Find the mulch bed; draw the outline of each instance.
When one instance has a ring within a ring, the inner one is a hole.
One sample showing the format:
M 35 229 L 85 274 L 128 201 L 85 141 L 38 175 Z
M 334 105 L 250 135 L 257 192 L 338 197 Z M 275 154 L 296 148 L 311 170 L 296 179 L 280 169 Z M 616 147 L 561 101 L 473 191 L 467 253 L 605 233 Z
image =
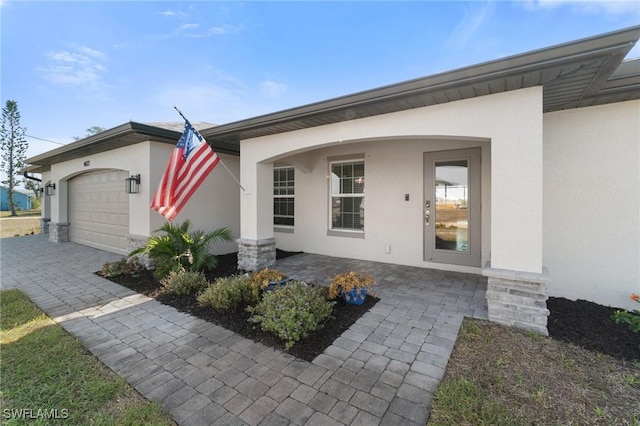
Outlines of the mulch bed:
M 244 310 L 244 306 L 232 311 L 217 311 L 209 307 L 203 307 L 199 305 L 194 295 L 180 296 L 162 291 L 157 281 L 149 271 L 145 271 L 135 278 L 125 275 L 108 278 L 112 281 L 155 299 L 161 303 L 171 306 L 182 312 L 188 313 L 206 321 L 212 322 L 252 340 L 285 351 L 283 342 L 272 334 L 262 331 L 258 326 L 247 321 L 250 315 Z M 302 339 L 286 352 L 301 359 L 311 362 L 329 346 L 345 331 L 363 315 L 377 303 L 378 299 L 368 295 L 363 305 L 347 305 L 341 300 L 337 300 L 331 316 L 324 324 L 323 328 L 312 333 L 306 338 Z M 207 279 L 212 282 L 217 278 L 240 273 L 237 269 L 237 253 L 218 256 L 218 267 L 213 271 L 206 272 Z M 298 253 L 277 250 L 278 260 Z
M 548 322 L 548 328 L 550 337 L 577 345 L 589 350 L 603 353 L 619 359 L 632 360 L 640 360 L 640 333 L 632 333 L 625 324 L 616 324 L 610 319 L 615 309 L 582 300 L 572 301 L 562 298 L 549 298 L 547 305 L 551 313 Z M 164 304 L 172 306 L 178 310 L 217 324 L 248 338 L 266 345 L 284 350 L 283 343 L 274 335 L 262 331 L 253 324 L 246 322 L 249 316 L 242 307 L 234 311 L 219 312 L 212 309 L 200 307 L 194 296 L 179 296 L 163 292 L 158 283 L 150 272 L 144 272 L 137 278 L 125 276 L 114 277 L 109 279 L 126 287 L 155 299 Z M 287 352 L 299 358 L 310 361 L 323 352 L 328 346 L 372 307 L 379 300 L 368 295 L 363 305 L 347 305 L 340 301 L 336 303 L 331 318 L 325 323 L 325 327 L 298 342 Z M 218 268 L 206 274 L 209 281 L 213 281 L 217 278 L 238 273 L 237 266 L 237 253 L 218 256 Z M 278 250 L 277 259 L 297 254 Z
M 616 309 L 607 307 L 583 300 L 572 301 L 564 298 L 549 298 L 546 305 L 551 312 L 548 321 L 548 330 L 551 337 L 555 339 L 568 342 L 592 351 L 603 353 L 619 359 L 632 360 L 640 360 L 640 333 L 633 333 L 626 324 L 615 324 L 611 318 Z

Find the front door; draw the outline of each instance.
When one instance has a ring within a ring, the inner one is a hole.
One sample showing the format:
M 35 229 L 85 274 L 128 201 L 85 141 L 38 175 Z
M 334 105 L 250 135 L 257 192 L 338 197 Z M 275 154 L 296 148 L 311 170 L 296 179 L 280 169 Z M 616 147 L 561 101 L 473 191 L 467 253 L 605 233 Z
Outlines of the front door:
M 424 239 L 424 261 L 479 267 L 481 260 L 481 219 L 480 186 L 481 176 L 480 168 L 481 162 L 481 148 L 464 149 L 424 153 L 424 186 L 423 217 Z

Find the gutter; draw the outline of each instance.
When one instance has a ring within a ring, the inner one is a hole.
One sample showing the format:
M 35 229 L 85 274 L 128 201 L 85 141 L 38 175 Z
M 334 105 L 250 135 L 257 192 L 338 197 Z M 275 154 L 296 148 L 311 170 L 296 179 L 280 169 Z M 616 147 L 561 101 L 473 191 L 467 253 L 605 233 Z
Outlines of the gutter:
M 577 61 L 587 61 L 593 58 L 609 57 L 628 52 L 635 44 L 640 36 L 640 25 L 618 31 L 532 51 L 428 76 L 305 105 L 217 126 L 201 132 L 208 142 L 236 136 L 240 133 L 312 118 L 330 114 L 351 108 L 366 107 L 370 105 L 413 95 L 447 90 L 455 87 L 487 81 L 498 78 L 504 78 L 528 72 L 549 69 L 556 66 Z
M 131 121 L 121 125 L 90 136 L 44 153 L 27 159 L 30 164 L 39 164 L 45 160 L 49 159 L 56 156 L 84 148 L 90 145 L 111 140 L 134 133 L 138 133 L 146 136 L 163 138 L 176 140 L 180 137 L 181 132 L 161 128 Z

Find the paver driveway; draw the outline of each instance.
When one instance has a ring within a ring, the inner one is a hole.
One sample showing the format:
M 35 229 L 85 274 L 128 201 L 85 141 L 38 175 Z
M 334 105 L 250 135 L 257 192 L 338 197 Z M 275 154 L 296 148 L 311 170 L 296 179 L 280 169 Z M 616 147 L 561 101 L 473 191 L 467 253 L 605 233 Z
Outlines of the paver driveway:
M 324 283 L 334 274 L 351 270 L 365 271 L 375 276 L 380 300 L 375 306 L 311 363 L 244 338 L 223 328 L 185 314 L 95 275 L 103 263 L 119 259 L 118 255 L 71 243 L 50 243 L 45 235 L 0 239 L 0 281 L 3 288 L 21 288 L 44 311 L 83 342 L 87 348 L 150 400 L 157 401 L 182 425 L 337 425 L 425 425 L 432 396 L 442 377 L 464 315 L 486 319 L 486 279 L 480 276 L 307 254 L 298 255 L 278 261 L 277 267 L 294 278 Z

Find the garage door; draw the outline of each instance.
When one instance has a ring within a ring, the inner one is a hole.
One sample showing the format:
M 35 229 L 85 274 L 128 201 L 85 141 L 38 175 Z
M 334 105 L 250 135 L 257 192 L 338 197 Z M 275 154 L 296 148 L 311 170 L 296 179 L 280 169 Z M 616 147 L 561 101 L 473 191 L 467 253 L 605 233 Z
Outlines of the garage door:
M 69 181 L 69 241 L 121 254 L 128 254 L 129 219 L 128 214 L 128 196 L 125 192 L 125 180 L 128 176 L 128 172 L 116 170 L 109 170 L 82 174 Z

